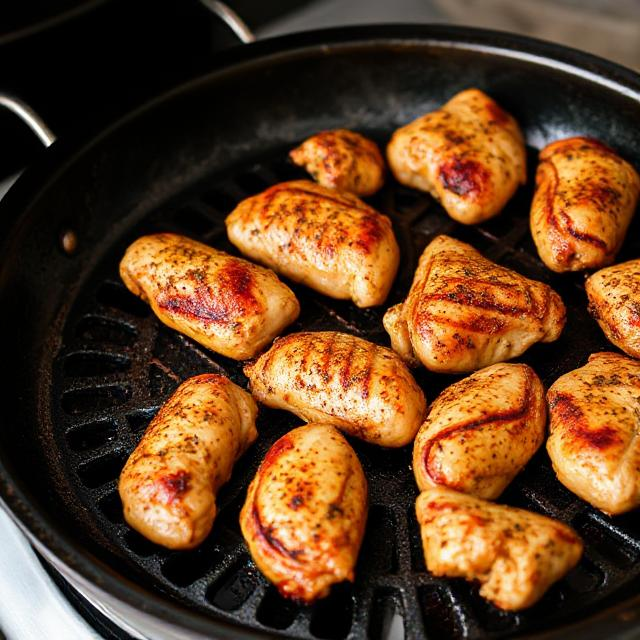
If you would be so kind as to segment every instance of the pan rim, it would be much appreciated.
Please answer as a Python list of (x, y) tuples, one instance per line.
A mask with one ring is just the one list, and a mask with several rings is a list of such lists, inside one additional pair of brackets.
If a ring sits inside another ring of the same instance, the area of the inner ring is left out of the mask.
[[(593, 55), (552, 43), (505, 32), (446, 25), (410, 25), (395, 24), (348, 27), (308, 31), (264, 40), (226, 51), (212, 70), (147, 102), (106, 127), (56, 142), (33, 167), (27, 169), (5, 197), (0, 208), (0, 226), (4, 240), (0, 249), (0, 265), (10, 238), (10, 230), (19, 217), (17, 213), (24, 214), (65, 171), (67, 167), (104, 139), (164, 104), (196, 90), (200, 87), (221, 80), (228, 74), (241, 73), (245, 66), (272, 63), (282, 56), (300, 55), (367, 47), (424, 46), (465, 49), (523, 61), (552, 68), (600, 85), (640, 103), (640, 75), (631, 70)], [(273, 638), (273, 633), (235, 625), (222, 619), (217, 619), (160, 596), (119, 573), (74, 541), (41, 511), (25, 487), (6, 466), (7, 453), (0, 450), (0, 506), (5, 506), (11, 517), (29, 537), (30, 541), (50, 559), (54, 558), (71, 572), (117, 600), (185, 630), (206, 635), (223, 633), (225, 637)], [(640, 596), (634, 596), (578, 621), (537, 633), (536, 637), (553, 638), (571, 629), (600, 629), (639, 608)]]

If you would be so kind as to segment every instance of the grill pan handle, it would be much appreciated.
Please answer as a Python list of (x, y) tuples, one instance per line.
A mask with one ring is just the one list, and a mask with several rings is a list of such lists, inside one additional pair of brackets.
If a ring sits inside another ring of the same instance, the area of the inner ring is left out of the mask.
[(247, 44), (255, 41), (256, 37), (243, 20), (238, 16), (239, 15), (224, 3), (216, 0), (200, 0), (201, 4), (215, 14), (229, 26), (242, 43)]
[[(20, 99), (8, 93), (0, 92), (0, 105), (10, 110), (25, 123), (47, 148), (55, 141), (56, 137), (44, 121), (30, 106)], [(227, 24), (242, 43), (247, 44), (256, 40), (255, 36), (245, 22), (229, 7), (224, 3), (217, 0), (199, 0), (203, 5)]]
[(50, 146), (54, 142), (56, 138), (51, 130), (40, 116), (28, 105), (20, 99), (7, 93), (0, 92), (0, 104), (11, 111), (21, 119), (33, 132), (46, 147)]

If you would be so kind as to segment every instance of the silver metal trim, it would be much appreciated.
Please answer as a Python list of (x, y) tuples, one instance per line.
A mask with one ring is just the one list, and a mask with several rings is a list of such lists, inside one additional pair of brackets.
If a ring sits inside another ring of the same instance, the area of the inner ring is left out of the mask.
[(46, 147), (50, 146), (56, 139), (56, 137), (40, 116), (28, 105), (17, 97), (1, 92), (0, 93), (0, 105), (4, 106), (15, 114), (27, 125)]
[(100, 636), (78, 613), (42, 567), (27, 539), (15, 525), (11, 517), (0, 508), (0, 534), (2, 541), (0, 548), (0, 567), (2, 574), (0, 585), (0, 595), (2, 599), (2, 610), (0, 614), (5, 636), (10, 640), (32, 640), (36, 638), (64, 638), (64, 640), (100, 640)]
[(256, 37), (243, 20), (238, 15), (238, 14), (225, 4), (217, 0), (200, 0), (201, 4), (218, 16), (222, 20), (232, 29), (235, 34), (245, 45), (255, 41)]

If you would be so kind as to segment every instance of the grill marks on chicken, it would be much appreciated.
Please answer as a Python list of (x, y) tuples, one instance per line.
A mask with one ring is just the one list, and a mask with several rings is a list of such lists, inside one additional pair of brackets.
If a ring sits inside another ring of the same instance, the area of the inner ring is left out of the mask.
[(633, 167), (602, 143), (586, 137), (576, 137), (553, 142), (542, 150), (536, 176), (536, 189), (531, 208), (531, 231), (541, 259), (553, 271), (560, 272), (602, 267), (612, 262), (621, 246), (635, 209), (640, 191), (640, 177)]
[(466, 224), (480, 223), (499, 213), (518, 187), (526, 182), (526, 157), (523, 136), (515, 120), (487, 95), (476, 89), (469, 89), (457, 94), (441, 108), (425, 115), (394, 132), (387, 149), (387, 157), (391, 170), (400, 183), (428, 192), (441, 203), (449, 215), (457, 221)]
[(367, 512), (367, 483), (356, 454), (344, 438), (333, 426), (325, 424), (310, 424), (290, 431), (271, 447), (249, 487), (246, 500), (240, 515), (241, 529), (254, 561), (269, 580), (273, 582), (283, 596), (309, 603), (327, 595), (332, 584), (354, 579), (354, 569), (364, 532)]
[(417, 484), (421, 491), (439, 484), (484, 499), (496, 499), (543, 443), (546, 423), (546, 405), (543, 386), (534, 371), (526, 365), (501, 363), (485, 368), (450, 386), (435, 400), (415, 440), (413, 452), (413, 466)]
[(471, 246), (443, 235), (435, 238), (423, 252), (409, 293), (404, 303), (391, 308), (384, 316), (384, 326), (391, 337), (392, 347), (409, 363), (421, 362), (430, 370), (440, 372), (467, 372), (518, 356), (536, 342), (551, 342), (558, 338), (564, 326), (566, 311), (560, 297), (549, 287), (489, 261)]
[(589, 310), (611, 342), (631, 356), (640, 359), (640, 258), (602, 269), (594, 274), (586, 280), (585, 288), (589, 299)]
[(384, 184), (385, 167), (383, 158), (376, 144), (360, 134), (344, 129), (337, 129), (318, 133), (310, 137), (289, 154), (294, 163), (305, 168), (320, 185), (359, 196), (369, 196), (378, 191)]
[[(426, 564), (432, 574), (480, 581), (480, 594), (506, 611), (530, 607), (580, 560), (583, 543), (571, 528), (548, 517), (484, 501), (497, 498), (543, 443), (546, 413), (543, 386), (530, 366), (500, 362), (519, 355), (536, 342), (557, 340), (566, 321), (562, 299), (547, 286), (490, 262), (468, 244), (440, 235), (423, 251), (407, 300), (387, 311), (383, 322), (397, 353), (353, 336), (335, 332), (297, 333), (275, 341), (270, 350), (245, 367), (253, 395), (267, 406), (291, 411), (310, 424), (290, 431), (271, 447), (249, 487), (240, 518), (241, 530), (256, 564), (283, 596), (309, 603), (326, 596), (334, 583), (354, 579), (354, 569), (364, 533), (368, 505), (366, 477), (354, 452), (337, 429), (381, 446), (401, 447), (415, 439), (412, 465), (421, 494), (416, 503)], [(398, 269), (399, 251), (389, 220), (352, 194), (371, 194), (381, 187), (385, 170), (376, 144), (345, 129), (316, 134), (290, 154), (320, 182), (284, 182), (240, 203), (226, 221), (229, 238), (242, 252), (299, 282), (335, 298), (351, 298), (360, 308), (383, 303)], [(152, 422), (121, 474), (119, 488), (127, 522), (149, 539), (172, 549), (191, 549), (205, 540), (216, 516), (216, 491), (230, 476), (233, 464), (257, 436), (255, 400), (224, 377), (207, 373), (184, 382)], [(178, 235), (157, 233), (131, 244), (120, 266), (126, 287), (149, 303), (163, 323), (236, 360), (252, 357), (299, 315), (299, 303), (272, 272)], [(469, 90), (395, 133), (387, 151), (393, 171), (401, 182), (431, 192), (454, 219), (469, 224), (496, 215), (525, 178), (523, 138), (514, 120), (481, 91)], [(561, 483), (607, 513), (621, 513), (640, 505), (640, 363), (612, 354), (596, 354), (586, 366), (559, 379), (549, 392), (552, 434), (546, 445)], [(640, 179), (630, 166), (597, 142), (578, 137), (543, 149), (530, 223), (542, 258), (554, 270), (571, 270), (612, 260), (622, 241), (640, 191)], [(586, 283), (592, 311), (613, 343), (640, 355), (640, 260), (599, 271)], [(426, 415), (426, 398), (402, 360), (440, 372), (478, 371), (443, 391)]]
[(137, 447), (127, 461), (119, 479), (119, 492), (123, 503), (125, 519), (135, 529), (152, 541), (171, 549), (191, 549), (200, 544), (210, 532), (216, 515), (215, 493), (229, 479), (234, 463), (257, 437), (255, 422), (257, 407), (250, 395), (223, 376), (214, 374), (203, 374), (189, 379), (180, 385), (151, 422)]
[(547, 442), (547, 450), (558, 478), (565, 486), (595, 507), (610, 515), (621, 514), (640, 505), (640, 362), (615, 353), (605, 352), (592, 355), (585, 366), (561, 376), (549, 389), (548, 396), (550, 411), (550, 436)]
[(392, 447), (404, 446), (413, 440), (426, 412), (426, 399), (406, 366), (393, 351), (351, 335), (335, 332), (306, 332), (293, 334), (277, 340), (272, 347), (254, 363), (246, 366), (244, 371), (250, 381), (251, 391), (255, 398), (270, 407), (291, 411), (306, 421), (316, 421), (331, 424), (352, 435), (381, 446)]
[(242, 201), (226, 219), (227, 230), (230, 241), (243, 253), (295, 281), (303, 283), (324, 294), (337, 299), (352, 299), (358, 307), (378, 306), (386, 299), (399, 265), (399, 250), (389, 218), (381, 214), (351, 194), (338, 192), (304, 180), (278, 184), (257, 195)]
[(166, 325), (192, 338), (204, 346), (223, 355), (239, 360), (252, 357), (273, 340), (285, 327), (296, 319), (301, 308), (294, 294), (272, 271), (227, 254), (185, 237), (168, 233), (140, 237), (128, 248), (120, 264), (120, 276), (129, 290), (150, 304), (157, 317)]
[(432, 488), (421, 493), (416, 502), (416, 513), (420, 525), (426, 565), (431, 573), (437, 576), (460, 577), (481, 582), (480, 595), (501, 609), (517, 610), (529, 607), (539, 600), (549, 587), (577, 564), (582, 554), (583, 545), (577, 534), (565, 524), (550, 518), (523, 510), (488, 502), (443, 488)]

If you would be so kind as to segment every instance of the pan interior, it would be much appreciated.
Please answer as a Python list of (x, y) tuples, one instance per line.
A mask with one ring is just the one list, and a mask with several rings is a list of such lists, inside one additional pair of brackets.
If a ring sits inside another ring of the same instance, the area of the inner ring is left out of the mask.
[[(327, 127), (350, 126), (385, 144), (394, 128), (433, 107), (463, 87), (479, 85), (518, 118), (532, 146), (576, 132), (600, 137), (640, 166), (634, 109), (628, 98), (614, 93), (606, 101), (600, 88), (528, 63), (433, 44), (383, 46), (337, 47), (329, 56), (318, 49), (246, 68), (175, 96), (143, 121), (129, 123), (95, 148), (86, 151), (27, 213), (12, 246), (19, 247), (29, 232), (28, 220), (48, 215), (36, 240), (52, 245), (46, 251), (35, 241), (24, 245), (18, 265), (53, 256), (50, 274), (57, 278), (50, 310), (37, 319), (24, 316), (15, 349), (27, 343), (39, 345), (34, 409), (25, 399), (23, 434), (2, 434), (3, 445), (38, 463), (24, 483), (56, 521), (91, 552), (140, 585), (203, 615), (270, 633), (302, 638), (379, 637), (394, 611), (404, 619), (405, 637), (499, 637), (545, 629), (583, 617), (631, 592), (640, 578), (640, 524), (632, 515), (610, 519), (586, 505), (557, 482), (545, 452), (538, 453), (500, 501), (553, 516), (573, 525), (585, 540), (586, 552), (579, 566), (529, 611), (505, 614), (480, 599), (476, 587), (459, 580), (434, 579), (425, 569), (413, 507), (417, 492), (410, 467), (411, 449), (385, 450), (352, 440), (369, 481), (371, 508), (355, 584), (336, 587), (329, 598), (307, 608), (283, 600), (253, 566), (239, 533), (238, 516), (247, 485), (270, 444), (301, 421), (289, 414), (262, 408), (258, 423), (259, 439), (237, 464), (218, 501), (220, 509), (212, 534), (197, 551), (171, 553), (146, 541), (124, 524), (116, 483), (122, 465), (161, 404), (184, 378), (207, 371), (223, 372), (240, 385), (247, 385), (240, 364), (210, 352), (160, 324), (146, 306), (125, 290), (118, 277), (118, 263), (127, 245), (142, 234), (161, 231), (182, 233), (237, 255), (224, 234), (224, 216), (242, 199), (280, 181), (305, 176), (287, 161), (287, 150), (305, 136)], [(532, 347), (519, 361), (532, 365), (547, 387), (561, 374), (583, 364), (590, 353), (613, 348), (587, 313), (582, 274), (554, 275), (539, 262), (527, 225), (537, 152), (530, 146), (528, 181), (498, 218), (470, 228), (454, 223), (429, 196), (401, 187), (392, 180), (369, 202), (392, 218), (402, 255), (401, 269), (384, 308), (362, 310), (291, 284), (302, 305), (301, 317), (288, 331), (338, 329), (388, 346), (381, 320), (384, 310), (405, 297), (421, 251), (436, 234), (445, 233), (472, 244), (490, 259), (548, 284), (560, 293), (568, 309), (568, 325), (559, 342)], [(65, 225), (80, 230), (79, 254), (63, 257), (53, 242)], [(429, 400), (457, 378), (420, 371), (415, 373)], [(635, 220), (619, 260), (640, 255), (640, 226)], [(18, 365), (15, 389), (31, 369)], [(79, 176), (85, 177), (82, 195), (72, 189)]]

